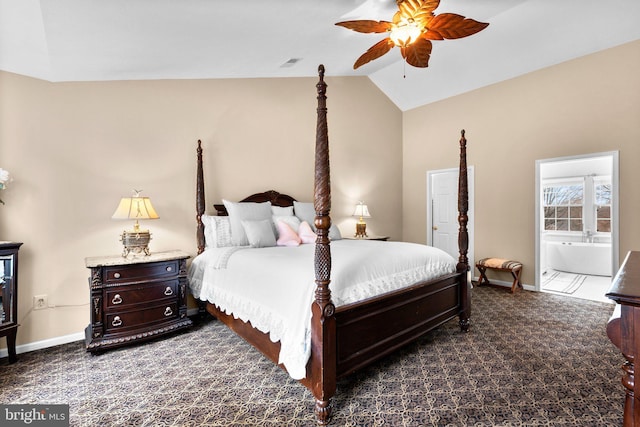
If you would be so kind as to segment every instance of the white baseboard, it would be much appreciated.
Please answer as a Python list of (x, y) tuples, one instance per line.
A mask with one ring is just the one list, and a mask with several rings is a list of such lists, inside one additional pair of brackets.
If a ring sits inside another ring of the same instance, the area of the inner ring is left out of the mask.
[[(59, 337), (44, 340), (25, 344), (17, 345), (16, 348), (16, 353), (19, 354), (51, 347), (77, 341), (84, 340), (85, 336), (84, 332), (85, 331), (81, 332)], [(8, 357), (8, 351), (5, 347), (5, 349), (0, 350), (0, 357)]]
[[(496, 285), (511, 288), (513, 282), (509, 282), (500, 280), (490, 279), (492, 285)], [(535, 291), (535, 286), (531, 285), (528, 285), (523, 283), (523, 289), (526, 290), (531, 291)], [(479, 280), (479, 277), (474, 277), (472, 281), (476, 282)]]
[[(18, 345), (16, 347), (16, 353), (19, 354), (38, 350), (83, 340), (85, 339), (85, 333), (83, 331), (77, 333), (30, 343)], [(187, 316), (193, 316), (198, 314), (198, 308), (190, 308), (187, 312)], [(8, 350), (5, 348), (0, 350), (0, 358), (8, 357)]]

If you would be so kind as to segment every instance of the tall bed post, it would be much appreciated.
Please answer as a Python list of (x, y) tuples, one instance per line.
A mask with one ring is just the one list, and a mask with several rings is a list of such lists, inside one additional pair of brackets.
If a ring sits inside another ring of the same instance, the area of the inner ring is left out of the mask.
[(458, 190), (458, 208), (459, 214), (458, 218), (459, 226), (458, 240), (459, 254), (459, 259), (457, 265), (457, 271), (466, 274), (461, 274), (460, 280), (461, 292), (461, 312), (459, 318), (459, 322), (460, 326), (463, 331), (468, 331), (470, 325), (471, 303), (471, 282), (469, 276), (468, 243), (468, 231), (467, 227), (468, 219), (468, 187), (467, 170), (465, 129), (461, 130), (460, 147), (460, 156)]
[(312, 319), (311, 332), (312, 350), (310, 362), (308, 366), (311, 389), (316, 400), (315, 411), (318, 424), (326, 426), (331, 416), (331, 399), (335, 393), (336, 387), (336, 336), (335, 307), (331, 300), (331, 293), (329, 288), (331, 268), (331, 256), (329, 234), (329, 229), (331, 225), (330, 210), (331, 206), (329, 154), (326, 97), (326, 90), (327, 86), (324, 80), (324, 65), (318, 67), (319, 80), (316, 86), (317, 90), (317, 119), (315, 157), (314, 206), (316, 212), (315, 223), (317, 234), (314, 259), (316, 288), (315, 293), (315, 300), (312, 306)]
[(197, 242), (197, 254), (200, 254), (204, 251), (205, 247), (204, 226), (202, 220), (202, 216), (205, 212), (205, 204), (204, 185), (203, 170), (202, 153), (201, 140), (198, 140), (197, 155), (197, 171), (196, 194), (196, 212), (197, 230), (196, 234)]

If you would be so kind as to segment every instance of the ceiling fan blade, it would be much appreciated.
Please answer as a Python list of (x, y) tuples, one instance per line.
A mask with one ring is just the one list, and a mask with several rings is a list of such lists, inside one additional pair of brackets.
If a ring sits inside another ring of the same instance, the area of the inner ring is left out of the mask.
[(391, 23), (387, 21), (361, 20), (354, 20), (352, 21), (345, 21), (336, 23), (335, 25), (341, 26), (351, 30), (363, 33), (381, 33), (389, 31), (391, 27)]
[(419, 38), (416, 42), (401, 49), (402, 56), (405, 58), (406, 62), (415, 67), (424, 68), (428, 67), (430, 56), (432, 49), (432, 45), (431, 41), (424, 38)]
[(353, 66), (354, 70), (365, 64), (382, 56), (388, 52), (394, 45), (392, 41), (388, 38), (385, 38), (371, 47), (362, 55), (356, 61)]
[(439, 6), (440, 0), (425, 0), (422, 5), (421, 8), (423, 12), (427, 12), (431, 13)]
[(466, 37), (474, 34), (486, 28), (489, 24), (476, 21), (472, 19), (459, 15), (451, 13), (444, 13), (435, 16), (429, 23), (428, 30), (422, 37), (432, 40), (455, 39)]
[(399, 10), (404, 16), (411, 17), (418, 13), (431, 13), (438, 7), (440, 0), (402, 0), (398, 2), (398, 6)]

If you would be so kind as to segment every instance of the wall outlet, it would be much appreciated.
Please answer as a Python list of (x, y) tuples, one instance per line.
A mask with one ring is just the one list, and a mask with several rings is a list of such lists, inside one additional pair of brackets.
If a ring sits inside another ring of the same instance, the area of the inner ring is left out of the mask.
[(33, 297), (33, 308), (34, 310), (38, 310), (48, 308), (48, 297), (45, 293), (45, 295), (37, 295)]

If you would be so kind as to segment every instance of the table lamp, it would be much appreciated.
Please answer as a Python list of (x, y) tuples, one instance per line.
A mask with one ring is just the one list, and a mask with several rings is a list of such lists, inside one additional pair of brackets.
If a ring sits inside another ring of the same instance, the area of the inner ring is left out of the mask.
[(357, 238), (363, 238), (368, 237), (366, 233), (366, 224), (363, 218), (369, 218), (371, 217), (369, 213), (367, 205), (360, 201), (356, 206), (353, 216), (360, 218), (356, 224), (356, 232), (354, 236)]
[(159, 217), (152, 205), (149, 198), (140, 196), (140, 191), (134, 190), (134, 197), (123, 197), (112, 217), (114, 219), (136, 219), (133, 230), (123, 232), (120, 238), (124, 246), (122, 257), (127, 257), (129, 253), (138, 254), (142, 252), (146, 256), (150, 255), (148, 244), (151, 238), (149, 230), (141, 230), (138, 220), (143, 219), (158, 219)]

